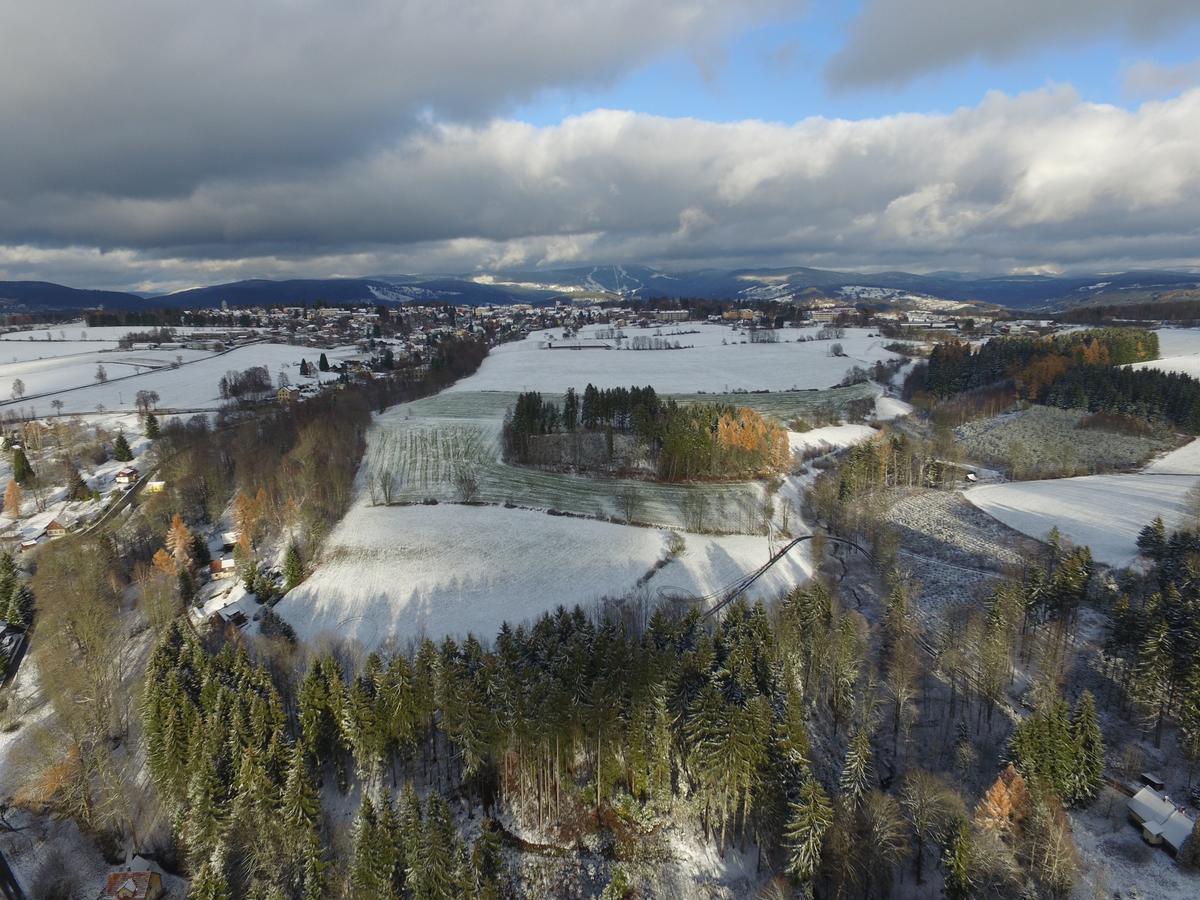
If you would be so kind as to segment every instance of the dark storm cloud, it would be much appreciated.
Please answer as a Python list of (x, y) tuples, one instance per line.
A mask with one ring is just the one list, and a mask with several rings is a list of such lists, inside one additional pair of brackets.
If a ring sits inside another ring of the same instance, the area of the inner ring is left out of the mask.
[[(1008, 270), (1196, 263), (1200, 191), (1200, 90), (1129, 110), (1084, 102), (1068, 88), (989, 98), (949, 115), (897, 115), (857, 121), (812, 118), (789, 124), (749, 121), (722, 123), (600, 110), (543, 128), (503, 118), (506, 104), (547, 84), (579, 83), (607, 77), (668, 47), (719, 39), (747, 4), (618, 0), (564, 5), (535, 0), (491, 4), (358, 2), (353, 17), (328, 0), (181, 6), (130, 0), (121, 4), (69, 4), (75, 15), (55, 32), (56, 15), (32, 4), (8, 4), (0, 21), (0, 278), (56, 278), (73, 284), (155, 290), (247, 277), (354, 274), (632, 261), (684, 267), (751, 263)], [(781, 4), (765, 2), (749, 9), (764, 16)]]
[(865, 0), (861, 11), (851, 24), (845, 46), (831, 61), (827, 71), (831, 82), (842, 87), (905, 82), (922, 74), (973, 59), (997, 62), (1008, 61), (1028, 50), (1116, 33), (1135, 40), (1152, 38), (1181, 23), (1200, 20), (1200, 4), (1193, 0), (942, 0)]

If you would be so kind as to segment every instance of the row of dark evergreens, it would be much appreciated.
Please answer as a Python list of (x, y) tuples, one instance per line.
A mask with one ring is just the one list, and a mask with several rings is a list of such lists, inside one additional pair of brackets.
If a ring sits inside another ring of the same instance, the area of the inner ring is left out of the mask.
[(977, 347), (954, 341), (939, 344), (932, 350), (927, 366), (917, 368), (905, 387), (909, 397), (925, 393), (945, 401), (1010, 385), (1019, 397), (1034, 403), (1162, 421), (1190, 433), (1200, 433), (1200, 381), (1184, 374), (1149, 368), (1127, 368), (1128, 364), (1158, 359), (1158, 341), (1155, 332), (1132, 328), (1097, 328), (1040, 338), (1016, 337), (994, 338)]

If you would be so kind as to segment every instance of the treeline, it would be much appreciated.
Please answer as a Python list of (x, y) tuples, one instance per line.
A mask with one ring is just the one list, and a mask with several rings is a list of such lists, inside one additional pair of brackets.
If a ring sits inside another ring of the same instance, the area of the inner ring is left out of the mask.
[(351, 497), (353, 481), (363, 449), (371, 412), (437, 392), (461, 376), (477, 370), (488, 349), (481, 342), (453, 340), (440, 343), (432, 356), (428, 373), (420, 377), (394, 377), (347, 385), (344, 390), (322, 393), (301, 403), (272, 406), (247, 417), (235, 410), (219, 414), (215, 428), (204, 415), (185, 420), (174, 418), (155, 426), (161, 433), (159, 451), (167, 490), (144, 498), (145, 524), (134, 536), (133, 558), (149, 558), (175, 512), (194, 525), (217, 521), (237, 491), (252, 497), (264, 492), (265, 519), (274, 529), (293, 524), (311, 541), (319, 538), (342, 515)]
[(1119, 414), (1166, 422), (1183, 431), (1193, 434), (1200, 433), (1200, 381), (1186, 374), (1155, 369), (1131, 369), (1116, 367), (1087, 366), (1070, 369), (1047, 388), (1041, 402), (1058, 407)]
[(1082, 307), (1068, 311), (1061, 316), (1061, 321), (1079, 324), (1100, 324), (1117, 321), (1135, 321), (1148, 322), (1167, 321), (1190, 325), (1200, 320), (1200, 299), (1163, 300), (1126, 304)]
[(906, 383), (905, 394), (915, 398), (926, 392), (946, 404), (963, 407), (961, 414), (941, 415), (948, 420), (968, 418), (973, 410), (995, 408), (997, 398), (1019, 398), (1040, 404), (1161, 421), (1191, 433), (1200, 432), (1200, 381), (1180, 373), (1169, 373), (1153, 368), (1126, 368), (1127, 364), (1157, 359), (1158, 351), (1157, 334), (1140, 329), (1104, 328), (1062, 334), (1049, 338), (994, 338), (978, 348), (959, 342), (942, 343), (932, 350), (927, 367), (917, 367)]
[(931, 352), (922, 388), (937, 396), (943, 398), (1013, 378), (1023, 386), (1030, 399), (1034, 399), (1057, 378), (1071, 368), (1083, 366), (1118, 366), (1156, 359), (1158, 355), (1158, 342), (1156, 333), (1140, 329), (1105, 328), (1065, 333), (1047, 338), (1009, 337), (993, 338), (976, 348), (967, 343), (952, 341), (937, 344)]
[(506, 417), (502, 435), (507, 456), (526, 464), (541, 459), (538, 439), (549, 435), (604, 432), (610, 462), (614, 456), (613, 434), (631, 434), (652, 460), (658, 477), (668, 481), (755, 477), (783, 471), (792, 461), (785, 428), (750, 409), (723, 404), (679, 404), (672, 400), (662, 401), (652, 387), (599, 389), (589, 384), (581, 396), (569, 388), (560, 407), (537, 392), (521, 393)]
[(1195, 563), (1200, 549), (1200, 532), (1189, 530), (1168, 531), (1160, 517), (1143, 529), (1138, 539), (1139, 552), (1153, 564), (1142, 591), (1127, 592), (1119, 600), (1111, 616), (1106, 651), (1125, 700), (1138, 720), (1154, 732), (1155, 746), (1160, 746), (1165, 720), (1172, 715), (1179, 723), (1179, 746), (1193, 768), (1200, 759), (1200, 582)]

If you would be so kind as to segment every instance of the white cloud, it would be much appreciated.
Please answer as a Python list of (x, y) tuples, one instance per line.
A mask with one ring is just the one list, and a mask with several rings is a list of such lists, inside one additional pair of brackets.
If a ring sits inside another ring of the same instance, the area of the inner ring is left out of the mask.
[(208, 178), (318, 169), (387, 144), (430, 113), (444, 119), (485, 119), (548, 88), (603, 83), (669, 50), (721, 42), (733, 32), (798, 5), (797, 0), (623, 0), (352, 0), (205, 0), (199, 2), (58, 0), (0, 3), (0, 197), (34, 191), (97, 191), (140, 197), (179, 194)]
[(469, 271), (475, 268), (641, 261), (682, 268), (732, 264), (802, 264), (851, 267), (959, 268), (992, 271), (1052, 266), (1070, 269), (1196, 264), (1200, 235), (1200, 89), (1128, 109), (1083, 102), (1071, 89), (1061, 88), (1013, 96), (998, 94), (948, 115), (899, 115), (859, 121), (806, 119), (791, 125), (749, 121), (722, 123), (600, 110), (545, 128), (501, 119), (475, 125), (435, 124), (353, 159), (310, 172), (211, 178), (183, 195), (145, 198), (111, 194), (53, 192), (0, 203), (0, 244), (29, 245), (29, 232), (46, 236), (41, 245), (125, 248), (114, 254), (66, 249), (53, 259), (16, 258), (0, 249), (0, 276), (34, 271), (97, 272), (96, 286), (112, 284), (124, 268), (143, 280), (173, 283), (238, 277), (410, 271)]
[(908, 82), (919, 75), (975, 59), (996, 62), (1008, 61), (1031, 49), (1116, 34), (1137, 42), (1153, 38), (1179, 23), (1200, 20), (1200, 5), (1193, 0), (974, 0), (864, 0), (862, 9), (850, 25), (846, 44), (832, 59), (826, 72), (833, 84), (849, 86)]

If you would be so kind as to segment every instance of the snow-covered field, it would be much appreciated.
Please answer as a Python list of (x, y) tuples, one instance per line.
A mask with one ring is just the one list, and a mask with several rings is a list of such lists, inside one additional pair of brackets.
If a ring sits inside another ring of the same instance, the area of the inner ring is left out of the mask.
[(812, 450), (823, 450), (827, 452), (852, 446), (875, 436), (879, 433), (869, 426), (860, 424), (843, 424), (812, 429), (806, 432), (788, 432), (789, 444), (794, 453), (801, 453)]
[(1200, 329), (1192, 328), (1167, 328), (1158, 330), (1160, 359), (1152, 361), (1133, 364), (1131, 368), (1158, 369), (1169, 372), (1177, 372), (1200, 378)]
[(1137, 558), (1136, 539), (1140, 530), (1157, 516), (1162, 516), (1168, 528), (1179, 525), (1185, 513), (1185, 494), (1200, 481), (1200, 441), (1195, 441), (1150, 463), (1140, 474), (1087, 476), (1076, 478), (983, 485), (964, 492), (968, 500), (1006, 525), (1031, 536), (1043, 539), (1053, 526), (1075, 544), (1088, 545), (1096, 559), (1115, 566), (1131, 565)]
[[(317, 572), (275, 607), (305, 641), (314, 641), (326, 635), (358, 642), (369, 648), (424, 636), (473, 633), (490, 639), (502, 622), (521, 623), (561, 604), (568, 607), (636, 593), (640, 579), (669, 554), (670, 534), (664, 530), (616, 525), (592, 520), (556, 517), (528, 510), (454, 505), (373, 507), (360, 499), (331, 535)], [(644, 587), (651, 602), (662, 593), (703, 595), (718, 590), (769, 559), (768, 539), (741, 535), (718, 537), (684, 534), (684, 552), (657, 571)], [(808, 578), (809, 560), (803, 544), (755, 585), (756, 597), (777, 594)]]
[[(1, 406), (19, 406), (43, 415), (51, 412), (51, 401), (62, 400), (64, 413), (94, 413), (100, 405), (110, 411), (133, 411), (138, 390), (158, 391), (160, 408), (188, 410), (214, 409), (220, 406), (219, 380), (227, 372), (262, 365), (267, 367), (274, 379), (282, 369), (294, 385), (305, 382), (299, 374), (300, 359), (307, 358), (314, 367), (321, 351), (286, 344), (251, 344), (219, 355), (200, 351), (115, 351), (13, 364), (0, 364), (0, 391), (7, 396), (13, 379), (20, 377), (26, 384), (26, 399), (6, 401)], [(353, 346), (325, 352), (332, 363), (359, 355)], [(97, 384), (95, 377), (97, 364), (103, 364), (110, 381)], [(175, 368), (170, 367), (177, 354), (183, 357), (183, 364)], [(0, 360), (4, 360), (4, 347), (0, 347)], [(326, 372), (326, 381), (337, 376)], [(43, 343), (42, 347), (61, 346)]]
[[(560, 395), (567, 387), (649, 385), (684, 402), (715, 401), (744, 404), (786, 421), (819, 407), (836, 408), (851, 400), (873, 400), (880, 388), (866, 384), (830, 391), (850, 367), (893, 357), (866, 329), (851, 330), (840, 340), (795, 342), (816, 330), (787, 330), (791, 343), (750, 344), (745, 334), (726, 327), (688, 323), (686, 327), (625, 331), (629, 337), (645, 335), (697, 346), (681, 350), (546, 349), (547, 340), (561, 340), (562, 331), (546, 332), (492, 350), (478, 373), (439, 395), (395, 407), (377, 418), (370, 435), (353, 507), (330, 536), (313, 575), (275, 607), (306, 642), (327, 635), (375, 647), (385, 643), (471, 632), (490, 639), (502, 622), (519, 623), (561, 605), (590, 605), (605, 598), (698, 596), (714, 593), (770, 559), (772, 542), (754, 533), (764, 526), (766, 483), (683, 485), (579, 476), (506, 465), (500, 458), (499, 436), (504, 414), (522, 389)], [(807, 579), (811, 565), (803, 544), (755, 585), (754, 596), (774, 596)], [(878, 433), (867, 425), (836, 425), (790, 436), (793, 446), (842, 448)], [(778, 527), (806, 484), (805, 476), (789, 476), (774, 499), (773, 520)], [(478, 498), (492, 505), (455, 505), (454, 473), (465, 466), (478, 478)], [(624, 497), (631, 488), (638, 495), (633, 519), (652, 527), (624, 525), (593, 518), (625, 518)], [(693, 533), (697, 501), (705, 505), (702, 531), (741, 532), (719, 536)], [(877, 407), (883, 419), (907, 412), (899, 401)], [(408, 505), (386, 505), (380, 476), (391, 474), (391, 501)], [(804, 531), (794, 514), (786, 525), (795, 535)], [(842, 343), (846, 358), (829, 356), (833, 343)], [(577, 338), (596, 343), (595, 329), (585, 329)], [(548, 516), (548, 508), (590, 517)], [(412, 505), (429, 496), (437, 505)]]
[[(12, 396), (12, 383), (19, 378), (24, 385), (27, 402), (32, 402), (36, 395), (48, 394), (94, 384), (98, 366), (103, 366), (109, 380), (170, 368), (175, 362), (192, 362), (210, 357), (210, 353), (192, 350), (166, 351), (123, 351), (113, 350), (77, 353), (63, 356), (52, 356), (13, 363), (4, 361), (6, 346), (0, 346), (0, 395)], [(42, 348), (63, 345), (41, 344)]]
[[(562, 340), (562, 330), (537, 332), (522, 340), (493, 349), (476, 374), (456, 384), (450, 391), (533, 390), (559, 393), (572, 386), (582, 390), (589, 382), (599, 387), (652, 385), (661, 393), (716, 392), (766, 390), (776, 391), (827, 388), (838, 383), (850, 367), (896, 358), (882, 346), (887, 342), (866, 329), (847, 329), (844, 338), (820, 341), (803, 339), (815, 336), (817, 329), (783, 329), (779, 343), (750, 344), (747, 334), (722, 325), (682, 322), (680, 327), (624, 329), (627, 338), (660, 336), (687, 349), (671, 350), (587, 349), (547, 349), (548, 342)], [(583, 328), (577, 339), (594, 342), (597, 328)], [(845, 357), (830, 356), (834, 343), (842, 344)]]

